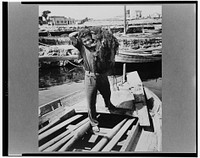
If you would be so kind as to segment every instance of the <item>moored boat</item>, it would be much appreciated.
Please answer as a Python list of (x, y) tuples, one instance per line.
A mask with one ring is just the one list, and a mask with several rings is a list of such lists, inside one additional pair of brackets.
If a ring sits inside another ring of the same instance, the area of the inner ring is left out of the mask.
[(139, 23), (129, 27), (128, 23), (126, 19), (126, 6), (124, 6), (124, 27), (123, 32), (114, 33), (114, 36), (118, 39), (119, 45), (119, 50), (115, 57), (115, 62), (130, 63), (146, 63), (151, 62), (160, 61), (162, 57), (162, 32), (161, 28), (155, 27), (153, 24), (149, 25), (144, 25), (144, 23)]
[(130, 63), (145, 63), (159, 61), (162, 59), (162, 39), (161, 34), (144, 33), (134, 34), (136, 33), (133, 33), (129, 34), (118, 34), (114, 36), (118, 39), (119, 45), (119, 50), (115, 57), (115, 62)]
[(45, 64), (50, 66), (54, 65), (56, 62), (57, 66), (61, 66), (61, 65), (65, 66), (66, 64), (70, 62), (70, 63), (77, 59), (78, 59), (78, 55), (79, 51), (71, 44), (61, 45), (44, 45), (44, 44), (39, 46), (39, 67), (43, 67), (41, 66)]
[[(101, 152), (119, 152), (152, 151), (161, 151), (161, 144), (162, 110), (162, 104), (159, 98), (151, 91), (147, 88), (143, 86), (137, 72), (127, 74), (127, 82), (121, 84), (121, 79), (111, 80), (113, 87), (111, 88), (112, 92), (111, 100), (117, 109), (113, 111), (109, 111), (101, 105), (104, 104), (102, 99), (98, 94), (97, 101), (97, 117), (99, 122), (100, 132), (97, 133), (92, 131), (90, 125), (87, 114), (87, 110), (86, 101), (83, 99), (71, 107), (70, 109), (62, 105), (67, 102), (70, 97), (66, 98), (61, 98), (45, 105), (39, 107), (39, 112), (40, 128), (38, 133), (39, 135), (39, 151), (44, 152), (81, 152), (88, 152), (92, 151)], [(51, 111), (45, 113), (41, 111), (48, 107)]]

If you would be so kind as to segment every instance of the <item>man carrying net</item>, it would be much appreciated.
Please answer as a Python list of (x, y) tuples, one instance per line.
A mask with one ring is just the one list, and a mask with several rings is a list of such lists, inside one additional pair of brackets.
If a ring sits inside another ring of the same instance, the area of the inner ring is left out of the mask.
[(98, 122), (96, 118), (96, 106), (97, 90), (102, 95), (106, 106), (109, 110), (114, 110), (116, 107), (111, 103), (110, 99), (111, 95), (110, 86), (108, 79), (108, 74), (114, 66), (114, 57), (118, 49), (119, 44), (116, 38), (107, 30), (103, 30), (100, 28), (92, 29), (83, 29), (78, 32), (73, 33), (69, 35), (73, 42), (73, 45), (80, 51), (79, 57), (83, 59), (84, 66), (85, 72), (85, 86), (86, 94), (88, 109), (88, 116), (90, 120), (92, 128), (94, 132), (99, 132)]

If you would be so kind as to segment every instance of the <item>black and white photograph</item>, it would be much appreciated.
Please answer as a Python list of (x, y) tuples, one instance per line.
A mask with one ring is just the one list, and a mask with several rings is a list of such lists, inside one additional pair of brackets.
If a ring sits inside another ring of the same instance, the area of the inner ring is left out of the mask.
[(39, 116), (38, 147), (40, 152), (144, 152), (162, 152), (162, 5), (136, 5), (132, 4), (124, 5), (102, 5), (39, 5), (39, 30), (38, 34), (39, 44), (39, 93), (38, 118)]
[(24, 1), (20, 2), (2, 2), (2, 46), (3, 78), (2, 126), (3, 156), (64, 156), (68, 157), (72, 156), (141, 157), (197, 157), (198, 139), (198, 76), (197, 72), (198, 60), (197, 42), (198, 33), (197, 26), (198, 12), (197, 1), (83, 1)]

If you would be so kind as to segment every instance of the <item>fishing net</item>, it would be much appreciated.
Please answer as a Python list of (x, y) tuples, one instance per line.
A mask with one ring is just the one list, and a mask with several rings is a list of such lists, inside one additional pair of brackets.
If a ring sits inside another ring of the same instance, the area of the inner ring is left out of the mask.
[(104, 29), (100, 27), (93, 27), (89, 29), (84, 29), (79, 31), (79, 35), (78, 33), (79, 39), (77, 45), (80, 45), (81, 41), (81, 37), (87, 34), (92, 36), (93, 39), (96, 46), (96, 55), (95, 53), (96, 59), (95, 57), (96, 61), (97, 71), (101, 72), (104, 71), (104, 72), (109, 70), (113, 68), (114, 66), (115, 60), (115, 56), (117, 53), (119, 45), (118, 40), (113, 36), (112, 32), (106, 29)]

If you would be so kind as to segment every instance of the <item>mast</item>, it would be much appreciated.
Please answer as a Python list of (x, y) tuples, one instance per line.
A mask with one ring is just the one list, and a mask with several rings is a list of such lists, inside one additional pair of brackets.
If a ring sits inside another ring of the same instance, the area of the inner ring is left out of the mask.
[[(126, 82), (126, 63), (123, 63), (123, 73), (122, 80), (122, 84)], [(126, 33), (127, 28), (126, 19), (126, 5), (124, 5), (124, 36)]]
[(126, 5), (124, 5), (124, 34), (126, 34), (127, 27), (126, 20)]

